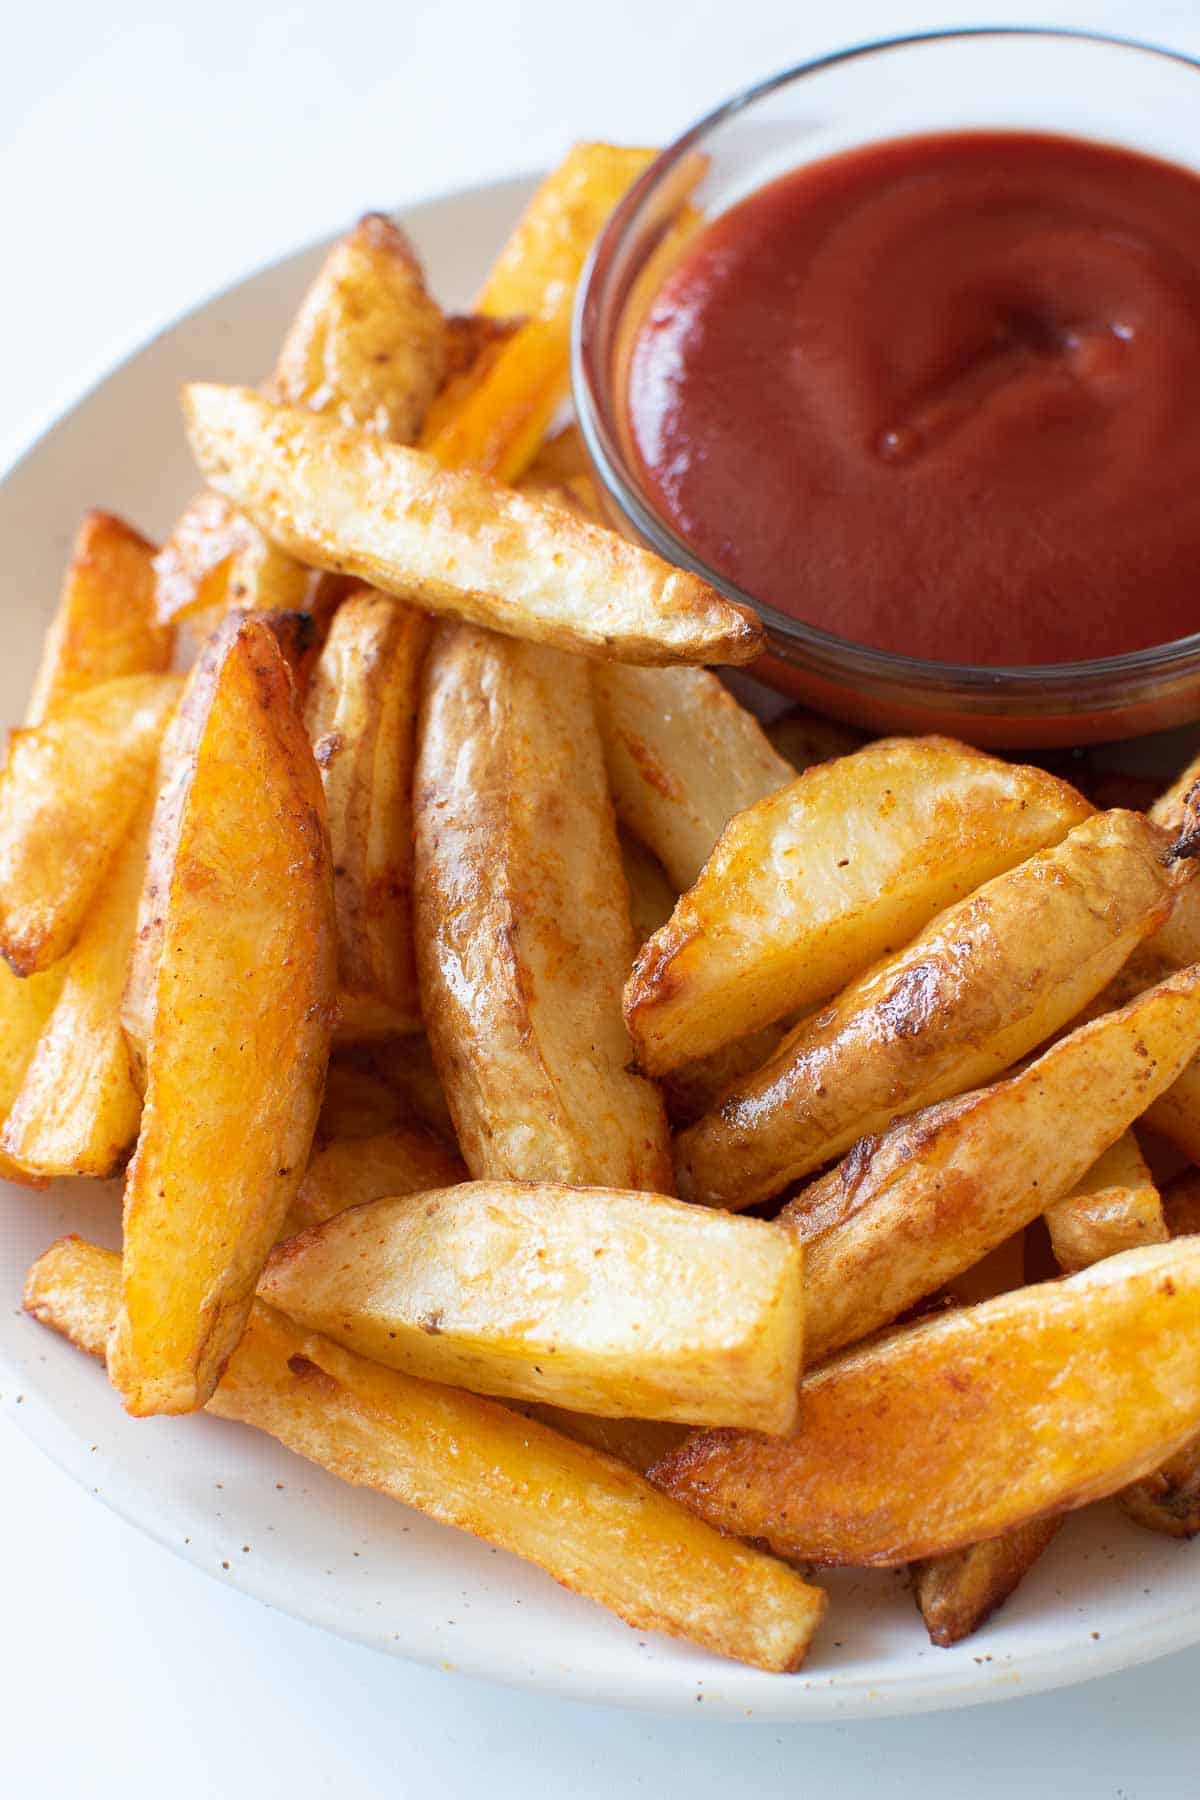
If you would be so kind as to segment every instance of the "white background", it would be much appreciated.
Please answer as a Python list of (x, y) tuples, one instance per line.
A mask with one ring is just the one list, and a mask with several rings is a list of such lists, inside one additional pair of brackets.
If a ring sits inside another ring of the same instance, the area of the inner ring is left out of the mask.
[[(848, 0), (833, 8), (792, 0), (591, 0), (332, 0), (319, 7), (208, 0), (190, 6), (12, 2), (0, 15), (0, 466), (122, 354), (195, 300), (362, 211), (549, 164), (575, 136), (661, 141), (735, 87), (813, 52), (879, 32), (1023, 17), (1010, 3)], [(1200, 1650), (1073, 1691), (926, 1719), (774, 1729), (648, 1719), (535, 1698), (392, 1662), (275, 1615), (202, 1575), (138, 1536), (65, 1479), (0, 1419), (0, 1794), (188, 1800), (202, 1796), (453, 1796), (687, 1794), (697, 1800), (752, 1788), (756, 1795), (901, 1796), (932, 1787), (950, 1796), (1037, 1795), (1145, 1800), (1200, 1792)], [(1037, 20), (1124, 30), (1200, 54), (1199, 0), (1133, 6), (1098, 1), (1040, 9)]]

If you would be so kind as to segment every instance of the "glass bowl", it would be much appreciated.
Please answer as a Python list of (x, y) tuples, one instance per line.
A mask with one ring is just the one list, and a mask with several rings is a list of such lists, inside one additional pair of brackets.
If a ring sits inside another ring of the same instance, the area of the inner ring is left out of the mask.
[(1200, 169), (1200, 63), (1153, 46), (1090, 33), (1015, 27), (932, 33), (858, 46), (782, 73), (735, 97), (701, 120), (659, 156), (615, 211), (597, 245), (581, 288), (573, 330), (573, 388), (580, 423), (612, 522), (672, 562), (693, 570), (731, 598), (756, 608), (765, 623), (769, 648), (752, 672), (770, 685), (826, 713), (872, 730), (939, 731), (999, 747), (1049, 747), (1137, 736), (1200, 718), (1200, 633), (1159, 647), (1101, 659), (1035, 666), (990, 667), (932, 662), (864, 646), (803, 623), (755, 599), (704, 563), (656, 509), (639, 478), (626, 415), (627, 363), (636, 328), (674, 260), (683, 208), (697, 205), (711, 220), (779, 174), (857, 145), (903, 135), (976, 128), (1041, 130), (1100, 140)]

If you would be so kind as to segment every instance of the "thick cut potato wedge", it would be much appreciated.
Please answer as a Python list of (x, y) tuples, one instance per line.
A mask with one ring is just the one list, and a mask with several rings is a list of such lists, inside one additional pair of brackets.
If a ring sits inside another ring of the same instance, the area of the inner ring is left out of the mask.
[(629, 892), (629, 909), (635, 944), (639, 946), (670, 917), (678, 894), (657, 859), (628, 832), (620, 831), (619, 838), (622, 863)]
[(744, 1038), (737, 1039), (693, 1061), (684, 1063), (663, 1077), (661, 1083), (669, 1116), (676, 1127), (693, 1125), (714, 1109), (726, 1094), (773, 1059), (789, 1032), (783, 1023), (766, 1026)]
[(632, 956), (633, 935), (586, 665), (549, 649), (463, 627), (442, 627), (430, 651), (415, 791), (417, 951), (424, 1015), (464, 1159), (474, 1177), (670, 1192), (672, 1178), (665, 1115), (657, 1089), (629, 1069), (631, 1049), (620, 1012), (621, 983)]
[(370, 1035), (398, 1035), (421, 1026), (412, 926), (412, 790), (420, 677), (430, 629), (426, 614), (369, 588), (347, 598), (335, 618), (310, 686), (305, 717), (326, 797), (332, 851), (338, 936), (339, 1007), (353, 1030), (355, 1002), (374, 1002), (379, 1014)]
[[(1146, 948), (1174, 967), (1184, 967), (1200, 960), (1200, 882), (1194, 861), (1175, 865), (1177, 887), (1175, 904), (1168, 918)], [(1169, 849), (1170, 837), (1164, 832), (1164, 843)]]
[(272, 543), (223, 496), (205, 489), (188, 504), (154, 561), (156, 617), (163, 623), (178, 621), (218, 622), (226, 612), (307, 612), (312, 605), (319, 576)]
[(72, 947), (151, 780), (163, 731), (180, 695), (181, 680), (167, 674), (127, 675), (75, 694), (38, 727), (11, 733), (9, 759), (0, 772), (0, 951), (17, 974), (27, 976), (48, 968)]
[(490, 272), (476, 300), (476, 311), (498, 317), (551, 314), (565, 308), (569, 315), (577, 282), (595, 240), (617, 203), (658, 153), (653, 149), (585, 142), (574, 145), (562, 162), (539, 187)]
[(682, 897), (670, 922), (641, 951), (626, 990), (626, 1015), (642, 1068), (660, 1075), (833, 994), (881, 956), (905, 943), (943, 908), (1062, 837), (1092, 811), (1073, 789), (1033, 768), (1011, 766), (948, 739), (883, 739), (850, 756), (811, 768), (786, 787), (740, 814), (726, 827), (696, 886)]
[(793, 770), (769, 743), (758, 722), (709, 671), (698, 669), (643, 669), (614, 665), (598, 666), (593, 673), (597, 713), (615, 808), (622, 823), (656, 854), (679, 891), (692, 887), (730, 818), (793, 780)]
[(103, 512), (90, 512), (82, 522), (64, 580), (58, 610), (48, 632), (26, 715), (26, 725), (35, 726), (73, 695), (120, 676), (161, 673), (170, 669), (174, 633), (155, 623), (153, 546), (121, 520)]
[(801, 1394), (801, 1428), (789, 1439), (731, 1430), (698, 1434), (653, 1469), (651, 1478), (720, 1529), (763, 1539), (782, 1555), (818, 1562), (893, 1565), (951, 1551), (1052, 1513), (1070, 1510), (1112, 1493), (1174, 1454), (1200, 1426), (1200, 1241), (1180, 1240), (1111, 1257), (1065, 1280), (1031, 1287), (903, 1329), (834, 1361), (805, 1380)]
[(1187, 1539), (1200, 1534), (1200, 1435), (1191, 1439), (1156, 1470), (1125, 1488), (1118, 1497), (1122, 1509), (1132, 1521), (1158, 1534)]
[(1173, 883), (1160, 858), (1159, 834), (1139, 813), (1113, 812), (1088, 818), (1058, 844), (1036, 854), (940, 915), (902, 951), (884, 960), (794, 1030), (764, 1066), (736, 1085), (675, 1145), (679, 1191), (690, 1200), (739, 1208), (773, 1196), (898, 1117), (993, 1079), (1057, 1032), (1106, 986), (1137, 946), (1162, 923), (1173, 903)]
[(932, 1643), (940, 1647), (949, 1647), (975, 1632), (1007, 1600), (1056, 1535), (1062, 1523), (1061, 1516), (1031, 1519), (998, 1537), (916, 1563), (913, 1570), (914, 1595)]
[(865, 1139), (841, 1164), (790, 1202), (780, 1217), (805, 1240), (806, 1346), (810, 1363), (886, 1324), (1071, 1191), (1102, 1154), (1170, 1083), (1200, 1046), (1200, 972), (1199, 968), (1175, 974), (1116, 1013), (1107, 1014), (1062, 1039), (1031, 1065), (1002, 1083), (899, 1121), (881, 1140)]
[(100, 895), (67, 961), (61, 992), (44, 1028), (0, 1140), (7, 1155), (30, 1175), (106, 1177), (116, 1172), (136, 1139), (142, 1106), (120, 1020), (120, 1004), (127, 977), (142, 889), (151, 810), (148, 797), (113, 863)]
[[(1192, 1161), (1200, 1165), (1200, 1056), (1187, 1064), (1168, 1088), (1148, 1106), (1143, 1123)], [(1164, 932), (1160, 930), (1149, 943), (1134, 954), (1105, 990), (1081, 1015), (1082, 1019), (1094, 1018), (1104, 1011), (1122, 1006), (1154, 985), (1168, 978), (1176, 966), (1175, 960), (1159, 953)]]
[(799, 773), (816, 764), (854, 753), (866, 742), (863, 732), (798, 707), (781, 714), (766, 727), (766, 734), (776, 751)]
[(207, 1401), (245, 1324), (257, 1279), (306, 1169), (325, 1076), (334, 1006), (336, 951), (328, 835), (318, 774), (277, 643), (263, 625), (233, 618), (192, 673), (185, 709), (194, 733), (169, 879), (161, 898), (163, 919), (141, 1132), (125, 1186), (122, 1308), (109, 1347), (109, 1373), (132, 1413), (189, 1412)]
[(1128, 1131), (1110, 1147), (1068, 1196), (1047, 1208), (1045, 1216), (1055, 1258), (1064, 1273), (1074, 1273), (1107, 1256), (1145, 1244), (1166, 1242), (1169, 1236), (1161, 1200), (1133, 1131)]
[(426, 1192), (451, 1186), (466, 1180), (466, 1171), (460, 1159), (437, 1138), (419, 1125), (397, 1125), (369, 1136), (334, 1139), (315, 1152), (279, 1235), (284, 1239), (318, 1225), (351, 1208), (390, 1197)]
[(569, 364), (570, 313), (562, 318), (530, 318), (491, 356), (486, 373), (463, 392), (459, 406), (435, 433), (424, 436), (422, 443), (444, 469), (476, 468), (512, 484), (525, 475), (565, 394)]
[[(256, 1427), (346, 1482), (366, 1486), (537, 1563), (563, 1585), (608, 1607), (638, 1629), (655, 1629), (689, 1639), (714, 1652), (780, 1673), (799, 1667), (822, 1617), (826, 1597), (786, 1565), (711, 1530), (624, 1465), (499, 1404), (382, 1368), (290, 1323), (275, 1310), (257, 1302), (208, 1408), (213, 1414)], [(120, 1258), (70, 1237), (51, 1247), (31, 1269), (24, 1294), (28, 1312), (82, 1348), (101, 1355), (119, 1300)]]
[(543, 1401), (594, 1415), (747, 1426), (776, 1433), (794, 1427), (802, 1347), (802, 1279), (798, 1242), (770, 1223), (715, 1216), (659, 1195), (481, 1181), (437, 1192), (385, 1199), (344, 1212), (276, 1249), (260, 1281), (259, 1295), (291, 1317), (380, 1362), (475, 1392)]
[(1189, 762), (1172, 783), (1150, 807), (1149, 814), (1151, 820), (1173, 836), (1177, 836), (1186, 823), (1186, 802), (1190, 793), (1200, 781), (1200, 755)]
[(501, 486), (477, 472), (443, 470), (432, 456), (337, 427), (303, 411), (274, 407), (251, 390), (194, 384), (185, 390), (185, 410), (192, 449), (213, 486), (245, 510), (273, 541), (312, 566), (357, 577), (399, 597), (505, 632), (593, 656), (648, 663), (750, 661), (762, 648), (762, 626), (747, 610), (724, 600), (704, 583), (613, 534)]
[(400, 443), (414, 443), (445, 373), (447, 359), (446, 320), (427, 290), (421, 266), (405, 234), (386, 215), (367, 213), (328, 255), (288, 332), (266, 392), (277, 402), (302, 407)]
[[(20, 1091), (45, 1026), (53, 1011), (66, 976), (67, 963), (63, 960), (42, 974), (26, 978), (18, 977), (0, 960), (0, 1122), (5, 1121)], [(32, 1176), (16, 1166), (4, 1152), (0, 1141), (0, 1178), (38, 1187), (46, 1185), (45, 1178)]]
[(486, 379), (505, 347), (524, 325), (523, 319), (500, 319), (473, 313), (449, 315), (445, 323), (446, 367), (442, 385), (429, 407), (417, 442), (422, 449), (429, 449), (443, 429), (456, 418)]

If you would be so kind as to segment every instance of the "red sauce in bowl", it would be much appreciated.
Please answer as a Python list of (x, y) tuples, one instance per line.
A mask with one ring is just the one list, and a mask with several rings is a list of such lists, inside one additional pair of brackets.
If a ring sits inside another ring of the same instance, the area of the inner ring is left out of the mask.
[(1166, 643), (1200, 629), (1200, 177), (1125, 149), (1048, 135), (974, 131), (883, 142), (798, 169), (756, 192), (700, 232), (664, 284), (639, 327), (630, 362), (629, 417), (643, 481), (659, 510), (710, 566), (785, 613), (859, 643), (940, 661), (1007, 666), (1099, 657)]

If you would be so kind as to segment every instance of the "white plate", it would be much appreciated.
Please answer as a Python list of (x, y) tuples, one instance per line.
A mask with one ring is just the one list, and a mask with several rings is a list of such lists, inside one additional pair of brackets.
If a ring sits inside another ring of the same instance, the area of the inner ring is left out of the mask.
[[(0, 1403), (58, 1464), (124, 1517), (213, 1575), (287, 1612), (393, 1654), (566, 1696), (667, 1713), (708, 1714), (773, 1721), (918, 1711), (992, 1700), (1083, 1680), (1200, 1641), (1200, 1552), (1136, 1530), (1107, 1508), (1074, 1518), (993, 1625), (949, 1652), (930, 1648), (901, 1574), (833, 1575), (831, 1611), (806, 1673), (772, 1678), (649, 1634), (644, 1638), (528, 1566), (378, 1496), (344, 1486), (254, 1432), (206, 1418), (134, 1422), (124, 1415), (99, 1368), (19, 1312), (22, 1277), (32, 1258), (65, 1229), (115, 1244), (119, 1211), (117, 1186), (62, 1182), (43, 1194), (8, 1186), (0, 1215)], [(256, 380), (270, 367), (281, 330), (320, 252), (309, 251), (280, 263), (206, 303), (119, 368), (43, 436), (0, 486), (0, 605), (5, 645), (0, 671), (0, 718), (19, 719), (74, 528), (87, 506), (103, 505), (160, 534), (195, 487), (175, 400), (184, 379)], [(529, 189), (511, 181), (432, 202), (406, 216), (441, 297), (464, 303)]]

